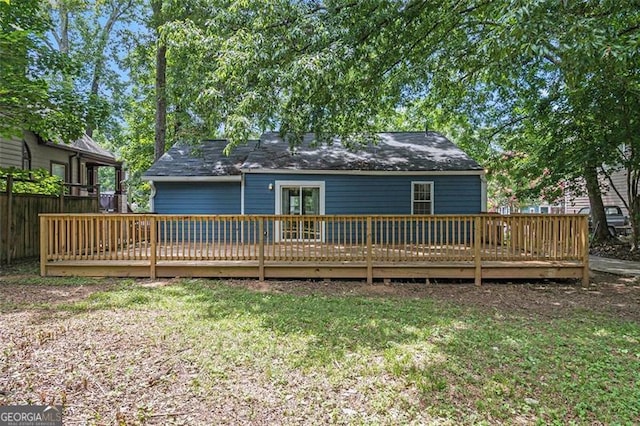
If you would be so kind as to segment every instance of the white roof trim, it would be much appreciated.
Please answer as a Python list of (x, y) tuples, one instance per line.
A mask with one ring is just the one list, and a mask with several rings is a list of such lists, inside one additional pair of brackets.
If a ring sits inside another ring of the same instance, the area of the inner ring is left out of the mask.
[(381, 175), (385, 176), (394, 175), (414, 175), (412, 176), (421, 175), (427, 176), (440, 175), (485, 175), (485, 170), (465, 170), (455, 171), (451, 170), (443, 171), (380, 171), (358, 170), (310, 170), (288, 169), (242, 169), (241, 173), (284, 174), (333, 175)]
[(241, 182), (241, 175), (222, 175), (220, 176), (143, 176), (142, 179), (144, 181), (163, 182)]

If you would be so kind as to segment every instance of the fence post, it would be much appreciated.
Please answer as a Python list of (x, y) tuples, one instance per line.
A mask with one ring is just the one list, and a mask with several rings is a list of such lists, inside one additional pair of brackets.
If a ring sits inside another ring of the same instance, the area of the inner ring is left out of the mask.
[(48, 223), (47, 219), (42, 214), (39, 216), (40, 224), (39, 228), (40, 236), (40, 273), (42, 277), (46, 276), (47, 249), (48, 233), (49, 235)]
[(157, 249), (157, 224), (155, 216), (150, 215), (150, 237), (151, 241), (150, 254), (150, 278), (155, 280), (156, 276)]
[(482, 264), (481, 260), (482, 238), (482, 216), (476, 216), (474, 220), (474, 251), (475, 273), (474, 275), (475, 279), (475, 285), (481, 285), (482, 277)]
[(366, 239), (366, 246), (367, 254), (366, 252), (367, 274), (367, 284), (373, 284), (373, 273), (372, 256), (373, 258), (372, 249), (372, 217), (367, 215), (367, 220), (366, 224), (367, 228)]
[(5, 248), (6, 254), (6, 261), (8, 266), (11, 262), (11, 251), (12, 243), (13, 207), (13, 177), (10, 173), (7, 177), (7, 183), (6, 188), (7, 192), (6, 227), (5, 226), (6, 232)]
[(65, 190), (65, 186), (64, 183), (61, 187), (61, 189), (59, 197), (59, 213), (64, 213), (64, 200), (65, 196), (64, 195)]
[(263, 282), (265, 278), (265, 274), (264, 255), (265, 255), (264, 248), (265, 250), (264, 243), (264, 238), (265, 218), (261, 217), (259, 221), (259, 250), (258, 254), (259, 270), (259, 280)]

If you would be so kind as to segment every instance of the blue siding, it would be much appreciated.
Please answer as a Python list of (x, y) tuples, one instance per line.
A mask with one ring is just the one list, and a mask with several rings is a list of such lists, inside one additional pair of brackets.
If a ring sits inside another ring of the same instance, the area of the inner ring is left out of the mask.
[[(411, 181), (431, 181), (434, 185), (434, 214), (476, 214), (481, 212), (481, 181), (478, 175), (451, 176), (447, 175), (423, 176), (391, 176), (321, 175), (263, 174), (246, 174), (245, 179), (245, 214), (275, 214), (275, 182), (280, 180), (321, 181), (325, 181), (325, 214), (411, 214)], [(269, 184), (274, 184), (274, 190), (269, 190)]]
[[(381, 176), (325, 175), (259, 174), (247, 174), (245, 178), (245, 214), (275, 214), (276, 181), (323, 181), (325, 185), (325, 215), (355, 214), (391, 214), (406, 215), (411, 213), (411, 181), (434, 182), (434, 214), (475, 214), (481, 212), (481, 181), (479, 175), (457, 176)], [(241, 210), (241, 187), (239, 182), (216, 183), (212, 182), (186, 183), (176, 183), (158, 182), (154, 206), (157, 213), (164, 214), (239, 214)], [(255, 231), (249, 226), (242, 230), (233, 225), (227, 225), (220, 229), (202, 229), (199, 224), (178, 221), (162, 232), (168, 232), (180, 240), (179, 234), (190, 240), (198, 240), (207, 233), (210, 237), (215, 233), (217, 241), (233, 241), (239, 238), (243, 231), (249, 235)], [(452, 229), (442, 230), (435, 223), (423, 230), (420, 224), (408, 231), (404, 225), (394, 224), (390, 226), (377, 226), (373, 233), (380, 238), (388, 237), (397, 242), (414, 240), (414, 235), (429, 234), (448, 240), (456, 231)], [(326, 240), (330, 242), (335, 232), (331, 225), (326, 227), (325, 234)], [(338, 231), (340, 235), (350, 234), (355, 238), (357, 227)], [(275, 236), (270, 223), (266, 230), (269, 241)], [(470, 235), (463, 235), (461, 240), (468, 240)], [(273, 190), (268, 188), (273, 183)]]
[(241, 214), (241, 187), (239, 182), (155, 182), (156, 194), (154, 201), (154, 209), (156, 213), (165, 214)]

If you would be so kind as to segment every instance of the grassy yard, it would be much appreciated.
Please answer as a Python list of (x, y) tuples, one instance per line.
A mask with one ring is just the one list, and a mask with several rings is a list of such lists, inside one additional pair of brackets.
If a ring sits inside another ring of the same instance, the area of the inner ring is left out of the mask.
[(79, 279), (42, 279), (28, 272), (0, 277), (0, 404), (62, 403), (68, 424), (583, 424), (631, 424), (640, 422), (640, 289), (636, 283), (603, 283), (587, 291), (572, 283), (494, 284), (477, 288), (468, 284), (367, 286), (359, 283), (268, 283), (182, 279), (158, 281)]

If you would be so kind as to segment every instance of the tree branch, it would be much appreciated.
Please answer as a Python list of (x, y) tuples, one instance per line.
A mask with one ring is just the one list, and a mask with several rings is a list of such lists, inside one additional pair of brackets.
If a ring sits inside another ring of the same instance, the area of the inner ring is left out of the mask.
[(517, 117), (504, 124), (490, 134), (488, 138), (489, 140), (493, 138), (495, 136), (500, 133), (508, 127), (518, 123), (529, 117), (529, 115), (522, 115), (524, 116)]

